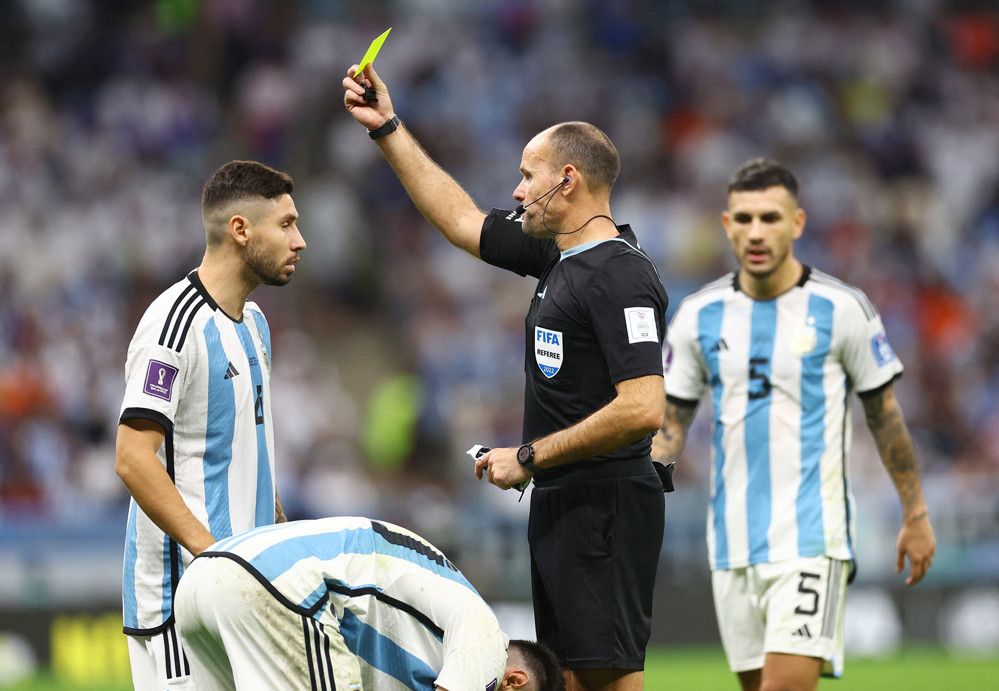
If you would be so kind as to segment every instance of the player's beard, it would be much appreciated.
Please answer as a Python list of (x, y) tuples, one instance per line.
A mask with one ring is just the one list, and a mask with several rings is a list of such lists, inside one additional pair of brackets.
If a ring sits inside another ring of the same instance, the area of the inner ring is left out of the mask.
[(777, 247), (769, 246), (764, 248), (769, 256), (769, 262), (762, 266), (751, 263), (748, 259), (748, 247), (743, 250), (743, 259), (741, 263), (742, 267), (748, 274), (758, 278), (768, 278), (780, 270), (789, 259), (789, 247)]
[(284, 275), (283, 271), (287, 262), (282, 259), (275, 259), (269, 256), (261, 246), (261, 242), (251, 239), (247, 245), (246, 260), (246, 266), (259, 283), (275, 286), (284, 286), (290, 281), (291, 275)]

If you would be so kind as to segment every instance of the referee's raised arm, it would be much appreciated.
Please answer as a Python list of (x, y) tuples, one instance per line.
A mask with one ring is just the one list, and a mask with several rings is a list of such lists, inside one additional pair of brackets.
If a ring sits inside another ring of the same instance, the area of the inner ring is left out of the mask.
[(386, 86), (371, 65), (366, 66), (361, 80), (366, 79), (375, 92), (376, 98), (365, 100), (365, 87), (353, 78), (357, 65), (352, 65), (343, 81), (345, 107), (354, 118), (369, 131), (369, 136), (377, 142), (386, 160), (395, 172), (406, 191), (425, 218), (441, 232), (448, 241), (476, 257), (480, 257), (480, 235), (485, 216), (465, 190), (445, 171), (434, 162), (397, 118)]

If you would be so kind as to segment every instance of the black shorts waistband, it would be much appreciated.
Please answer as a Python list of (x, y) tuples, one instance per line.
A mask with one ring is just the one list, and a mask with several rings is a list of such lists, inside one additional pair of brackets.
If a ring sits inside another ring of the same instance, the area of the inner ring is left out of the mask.
[(535, 486), (539, 488), (546, 488), (587, 481), (647, 475), (656, 475), (650, 456), (646, 456), (641, 458), (582, 462), (565, 465), (546, 472), (540, 477), (535, 477), (533, 481)]

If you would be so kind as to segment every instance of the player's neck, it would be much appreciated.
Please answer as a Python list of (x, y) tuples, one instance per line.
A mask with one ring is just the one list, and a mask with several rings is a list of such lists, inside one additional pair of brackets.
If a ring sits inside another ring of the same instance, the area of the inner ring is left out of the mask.
[(228, 257), (220, 252), (207, 251), (198, 270), (198, 275), (209, 294), (230, 318), (237, 321), (241, 319), (247, 297), (258, 284), (247, 279), (244, 264), (236, 258)]
[(758, 276), (751, 274), (744, 269), (739, 270), (739, 288), (750, 297), (759, 300), (768, 300), (778, 297), (795, 286), (801, 278), (804, 268), (802, 264), (792, 256), (773, 272), (764, 276)]

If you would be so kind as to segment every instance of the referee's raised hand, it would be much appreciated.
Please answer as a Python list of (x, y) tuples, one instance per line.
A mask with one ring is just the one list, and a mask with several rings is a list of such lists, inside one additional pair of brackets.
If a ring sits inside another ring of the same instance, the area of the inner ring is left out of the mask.
[[(386, 86), (375, 71), (372, 65), (367, 65), (361, 75), (354, 75), (359, 65), (355, 64), (348, 69), (347, 75), (342, 82), (344, 90), (344, 104), (347, 111), (362, 125), (370, 131), (379, 128), (396, 115)], [(365, 98), (366, 91), (370, 88), (374, 90), (374, 98)]]

